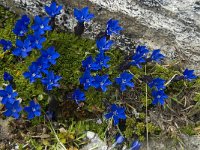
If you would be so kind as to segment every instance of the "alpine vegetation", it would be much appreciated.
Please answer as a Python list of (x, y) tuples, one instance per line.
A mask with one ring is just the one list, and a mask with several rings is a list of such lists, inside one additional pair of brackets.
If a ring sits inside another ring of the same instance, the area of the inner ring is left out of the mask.
[[(136, 45), (136, 48), (130, 52), (122, 52), (116, 48), (116, 44), (115, 37), (120, 35), (125, 29), (121, 26), (119, 21), (111, 18), (105, 23), (106, 28), (97, 35), (95, 40), (88, 46), (85, 39), (81, 37), (87, 29), (86, 26), (91, 25), (95, 15), (89, 11), (89, 7), (79, 8), (75, 8), (73, 12), (76, 23), (74, 29), (74, 33), (66, 36), (56, 28), (55, 21), (57, 16), (64, 12), (64, 7), (52, 0), (52, 3), (44, 7), (46, 15), (42, 16), (38, 15), (31, 19), (26, 15), (22, 15), (16, 22), (12, 31), (15, 39), (8, 39), (4, 38), (0, 39), (0, 43), (2, 54), (0, 57), (5, 63), (3, 62), (2, 84), (0, 88), (0, 101), (4, 117), (11, 117), (15, 119), (28, 119), (30, 123), (34, 123), (41, 119), (52, 121), (58, 121), (59, 116), (66, 121), (59, 124), (59, 129), (54, 130), (51, 123), (50, 128), (57, 140), (56, 142), (64, 144), (68, 146), (82, 146), (84, 142), (79, 142), (86, 137), (81, 135), (87, 130), (93, 130), (92, 127), (104, 138), (113, 141), (108, 149), (113, 149), (116, 147), (122, 150), (122, 145), (126, 144), (129, 150), (139, 150), (143, 145), (142, 143), (145, 139), (146, 134), (160, 131), (147, 119), (149, 114), (148, 108), (155, 110), (159, 109), (158, 113), (170, 107), (174, 101), (183, 104), (177, 100), (176, 96), (184, 95), (182, 87), (192, 88), (196, 87), (198, 76), (195, 75), (194, 71), (187, 68), (183, 70), (169, 72), (163, 65), (165, 57), (159, 49), (151, 50), (147, 45)], [(50, 141), (42, 141), (48, 145)], [(65, 124), (73, 121), (72, 125)], [(79, 44), (73, 45), (75, 40)], [(11, 68), (10, 63), (15, 63)], [(78, 123), (81, 119), (84, 123)], [(68, 130), (62, 129), (67, 126)], [(23, 83), (18, 81), (23, 79)], [(20, 70), (23, 66), (24, 70)], [(29, 94), (25, 93), (29, 90)], [(81, 130), (79, 134), (78, 128)], [(68, 41), (64, 38), (69, 38)], [(153, 130), (152, 132), (147, 129)], [(68, 118), (62, 117), (67, 116)]]

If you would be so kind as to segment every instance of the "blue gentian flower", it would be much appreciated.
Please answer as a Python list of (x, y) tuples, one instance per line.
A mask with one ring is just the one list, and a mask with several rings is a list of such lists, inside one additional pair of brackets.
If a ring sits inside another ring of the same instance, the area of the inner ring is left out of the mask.
[(34, 31), (36, 33), (41, 35), (45, 33), (45, 31), (49, 31), (52, 30), (51, 26), (48, 25), (50, 20), (50, 18), (46, 17), (42, 18), (38, 16), (35, 16), (34, 23), (31, 27)]
[(146, 62), (146, 54), (150, 51), (145, 47), (147, 46), (138, 46), (136, 49), (136, 53), (133, 55), (132, 60), (130, 64), (134, 66), (137, 66), (138, 68), (142, 68), (141, 65), (141, 64)]
[(115, 105), (117, 104), (112, 104), (110, 110), (110, 112), (105, 115), (105, 118), (108, 119), (113, 118), (114, 122), (114, 125), (117, 125), (119, 123), (119, 119), (126, 119), (125, 110), (125, 108)]
[(185, 69), (184, 73), (183, 71), (184, 79), (185, 79), (190, 81), (197, 78), (198, 77), (194, 74), (194, 70)]
[(13, 30), (14, 34), (16, 34), (18, 36), (26, 36), (24, 35), (28, 32), (28, 28), (25, 26), (24, 25), (22, 22), (17, 22), (14, 29)]
[(151, 89), (152, 88), (154, 87), (158, 90), (162, 90), (166, 88), (165, 85), (165, 80), (164, 80), (160, 78), (156, 78), (152, 80), (148, 85)]
[(94, 80), (94, 78), (90, 75), (90, 71), (88, 70), (86, 70), (83, 75), (79, 80), (81, 84), (83, 84), (85, 90), (88, 90), (89, 87), (93, 85), (92, 84)]
[(145, 54), (149, 53), (149, 51), (146, 46), (137, 46), (136, 51), (136, 53), (142, 55), (147, 55)]
[(84, 8), (80, 10), (76, 8), (74, 10), (74, 16), (77, 20), (79, 23), (88, 22), (92, 19), (94, 18), (94, 14), (90, 14), (89, 12), (89, 8), (88, 7), (84, 7)]
[(33, 62), (33, 64), (35, 64), (37, 66), (38, 70), (39, 70), (44, 73), (47, 74), (48, 72), (48, 68), (49, 70), (50, 64), (45, 62), (47, 62), (47, 60), (43, 57), (39, 57), (36, 62)]
[(114, 147), (117, 147), (115, 146), (123, 143), (125, 139), (122, 135), (118, 134), (115, 139), (115, 143), (113, 143), (111, 147), (110, 148), (110, 149), (114, 149)]
[(3, 114), (7, 117), (12, 117), (16, 119), (18, 119), (20, 115), (19, 113), (22, 111), (22, 106), (21, 108), (20, 104), (18, 100), (16, 100), (12, 103), (9, 103), (9, 102), (5, 104), (5, 108), (7, 109)]
[(134, 141), (132, 142), (130, 150), (139, 150), (141, 146), (141, 143), (140, 142), (136, 140), (137, 141)]
[(152, 54), (150, 58), (151, 60), (156, 62), (159, 63), (161, 59), (165, 58), (165, 56), (161, 54), (159, 49), (157, 50), (153, 50)]
[(28, 25), (30, 24), (30, 20), (28, 16), (26, 15), (24, 15), (20, 18), (22, 19), (17, 20), (17, 21), (13, 30), (14, 34), (16, 34), (18, 36), (24, 36), (28, 31)]
[(85, 60), (82, 61), (82, 67), (87, 70), (90, 70), (92, 66), (93, 62), (93, 60), (92, 56), (88, 56)]
[(164, 90), (157, 91), (153, 90), (152, 93), (153, 98), (154, 98), (152, 102), (153, 105), (155, 105), (159, 103), (162, 105), (164, 105), (165, 101), (165, 99), (169, 98), (168, 97), (164, 92)]
[(11, 85), (10, 85), (6, 86), (7, 87), (3, 90), (0, 90), (0, 96), (3, 97), (1, 103), (4, 104), (9, 103), (13, 104), (15, 102), (16, 98), (18, 95), (18, 93), (17, 92), (13, 92), (13, 89)]
[(16, 41), (16, 47), (12, 52), (13, 55), (17, 56), (21, 56), (23, 58), (27, 57), (29, 54), (30, 51), (31, 53), (32, 48), (30, 44), (31, 44), (29, 40), (30, 39), (26, 39), (24, 42), (18, 39)]
[(4, 76), (2, 77), (4, 77), (4, 81), (9, 81), (9, 82), (13, 81), (13, 76), (8, 73), (9, 72), (4, 72)]
[(39, 104), (37, 102), (36, 104), (34, 100), (32, 100), (29, 102), (29, 106), (24, 107), (24, 111), (27, 112), (28, 116), (27, 118), (30, 120), (37, 116), (40, 116), (41, 114), (41, 108)]
[(107, 35), (118, 34), (120, 34), (120, 31), (124, 29), (123, 28), (119, 26), (119, 21), (117, 20), (111, 19), (107, 22), (107, 26), (106, 33)]
[(84, 91), (83, 93), (80, 89), (76, 89), (72, 95), (73, 100), (75, 100), (78, 105), (80, 103), (78, 102), (85, 101), (86, 98), (85, 97)]
[(28, 28), (22, 24), (20, 23), (22, 22), (17, 22), (14, 29), (13, 30), (14, 34), (16, 34), (18, 36), (23, 36), (28, 32)]
[(96, 60), (93, 65), (92, 69), (95, 70), (102, 70), (103, 67), (108, 68), (111, 66), (108, 64), (106, 64), (110, 61), (110, 57), (106, 56), (105, 55), (104, 53), (100, 53), (96, 56), (95, 60)]
[(122, 144), (123, 143), (125, 139), (124, 136), (123, 136), (119, 134), (116, 136), (116, 143), (118, 144)]
[(33, 35), (29, 35), (28, 38), (31, 43), (31, 47), (35, 49), (40, 49), (38, 50), (42, 49), (43, 45), (42, 47), (43, 42), (47, 41), (46, 40), (46, 38), (41, 36), (40, 34), (35, 34)]
[(63, 7), (61, 6), (57, 6), (56, 2), (53, 1), (49, 7), (47, 6), (45, 6), (45, 10), (47, 14), (51, 17), (55, 17), (55, 16), (60, 14)]
[(30, 24), (30, 19), (27, 15), (23, 15), (21, 18), (21, 23), (22, 21), (24, 25), (27, 26)]
[(146, 61), (143, 55), (139, 54), (135, 54), (135, 56), (134, 54), (130, 63), (130, 65), (137, 66), (138, 68), (142, 68), (141, 64), (146, 62)]
[(95, 79), (93, 83), (92, 84), (96, 89), (99, 88), (101, 88), (103, 92), (106, 92), (107, 90), (107, 86), (111, 85), (113, 83), (109, 80), (109, 76), (107, 75), (105, 75), (101, 76), (97, 75), (93, 78)]
[(100, 52), (104, 52), (110, 49), (111, 47), (114, 43), (112, 40), (108, 40), (107, 42), (106, 37), (102, 37), (102, 38), (96, 41), (97, 48), (98, 48)]
[(49, 63), (55, 65), (56, 63), (56, 59), (60, 57), (60, 54), (55, 51), (55, 47), (50, 47), (46, 50), (42, 50), (41, 53), (42, 51), (42, 56), (40, 57), (43, 57), (45, 62), (43, 63)]
[(47, 74), (47, 78), (46, 76), (45, 78), (41, 80), (44, 85), (47, 86), (47, 90), (52, 90), (54, 86), (55, 87), (59, 87), (59, 83), (58, 82), (61, 78), (61, 76), (58, 76), (53, 73), (53, 71), (49, 71)]
[(2, 39), (1, 38), (0, 43), (3, 47), (3, 51), (5, 52), (6, 50), (10, 50), (12, 47), (12, 42), (11, 41), (7, 41), (7, 40)]
[(36, 81), (36, 79), (41, 78), (42, 78), (42, 76), (41, 72), (38, 67), (37, 64), (33, 63), (29, 66), (29, 71), (23, 73), (23, 75), (25, 78), (30, 80), (30, 83), (32, 83)]
[(126, 90), (126, 86), (128, 86), (132, 88), (134, 87), (134, 83), (132, 82), (131, 81), (134, 75), (131, 74), (127, 72), (123, 72), (120, 76), (121, 77), (116, 78), (115, 80), (118, 85), (120, 85), (120, 89), (122, 92)]
[(85, 60), (82, 61), (82, 67), (86, 70), (98, 70), (99, 66), (99, 65), (94, 63), (93, 60), (92, 56), (88, 56)]

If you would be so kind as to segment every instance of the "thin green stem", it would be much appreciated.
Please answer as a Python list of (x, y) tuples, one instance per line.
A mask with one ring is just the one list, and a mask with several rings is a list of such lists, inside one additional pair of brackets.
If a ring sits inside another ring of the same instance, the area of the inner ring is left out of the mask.
[(123, 137), (123, 134), (120, 129), (118, 125), (117, 124), (117, 128), (121, 136), (122, 135)]
[[(149, 138), (148, 131), (149, 133), (148, 128), (148, 86), (146, 82), (146, 88), (145, 92), (146, 90), (145, 96), (146, 94), (145, 98), (146, 96), (146, 132), (147, 146), (147, 150), (149, 150)], [(147, 71), (146, 66), (145, 64), (145, 75), (147, 75)]]
[[(50, 119), (47, 117), (46, 117), (49, 122), (51, 131), (53, 132), (56, 139), (58, 143), (63, 149), (63, 150), (67, 150), (63, 143), (60, 141), (55, 130), (54, 129)], [(46, 116), (46, 114), (45, 111), (42, 109), (42, 110)]]
[(172, 82), (172, 80), (179, 74), (177, 74), (173, 75), (173, 77), (164, 85), (166, 86)]
[(61, 145), (64, 150), (67, 150), (65, 146), (63, 144), (59, 139), (52, 125), (50, 119), (49, 121), (50, 125), (55, 137), (56, 138), (58, 143)]

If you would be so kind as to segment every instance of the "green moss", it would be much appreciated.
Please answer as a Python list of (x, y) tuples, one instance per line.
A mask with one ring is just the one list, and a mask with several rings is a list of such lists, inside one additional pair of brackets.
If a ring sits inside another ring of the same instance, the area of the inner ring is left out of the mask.
[(53, 33), (49, 33), (47, 39), (48, 39), (45, 45), (45, 47), (51, 46), (55, 46), (56, 47), (56, 51), (60, 54), (60, 58), (58, 60), (56, 65), (52, 67), (54, 71), (61, 75), (63, 79), (62, 78), (61, 84), (66, 90), (70, 90), (74, 88), (69, 86), (70, 85), (76, 86), (79, 85), (79, 79), (82, 73), (80, 70), (81, 69), (82, 61), (85, 58), (90, 54), (95, 54), (95, 44), (93, 41), (81, 38), (79, 38), (72, 34), (68, 33), (64, 33), (52, 32)]
[(191, 136), (196, 134), (196, 131), (194, 130), (195, 126), (193, 125), (188, 125), (183, 127), (179, 130), (183, 133)]
[(158, 135), (161, 131), (161, 129), (157, 126), (152, 123), (148, 123), (148, 130), (150, 134), (157, 134)]
[(132, 72), (135, 76), (133, 77), (138, 78), (139, 78), (143, 76), (144, 74), (144, 69), (141, 69), (135, 66), (131, 66), (129, 70), (131, 71), (131, 74)]
[(8, 11), (4, 11), (6, 10), (1, 6), (0, 7), (0, 38), (5, 38), (3, 39), (12, 40), (10, 41), (14, 42), (16, 38), (14, 34), (13, 35), (12, 30), (14, 26), (13, 26), (16, 20), (16, 15)]
[(124, 131), (125, 137), (130, 138), (132, 138), (133, 134), (133, 126), (135, 125), (136, 121), (134, 118), (127, 118), (126, 121), (126, 130)]
[(76, 132), (79, 132), (79, 134), (82, 134), (86, 131), (92, 131), (98, 134), (99, 137), (103, 140), (105, 137), (105, 132), (107, 127), (107, 123), (105, 122), (104, 122), (101, 124), (96, 123), (94, 120), (92, 121), (86, 121), (80, 122), (82, 121), (77, 122), (75, 126)]
[[(126, 137), (131, 139), (132, 138), (137, 137), (141, 140), (139, 141), (144, 141), (145, 139), (146, 129), (145, 118), (145, 114), (141, 113), (141, 117), (136, 120), (136, 119), (132, 117), (133, 118), (127, 118), (126, 123), (126, 131), (125, 129), (124, 133)], [(151, 123), (148, 123), (148, 132), (153, 135), (154, 134), (158, 135), (160, 133), (161, 129), (157, 126)]]
[(157, 77), (167, 80), (171, 78), (176, 74), (179, 72), (173, 70), (175, 69), (173, 68), (170, 69), (160, 65), (156, 64), (152, 66), (151, 65), (147, 66), (147, 74), (148, 74), (155, 78)]
[(200, 93), (196, 93), (194, 97), (194, 101), (199, 102), (200, 102)]

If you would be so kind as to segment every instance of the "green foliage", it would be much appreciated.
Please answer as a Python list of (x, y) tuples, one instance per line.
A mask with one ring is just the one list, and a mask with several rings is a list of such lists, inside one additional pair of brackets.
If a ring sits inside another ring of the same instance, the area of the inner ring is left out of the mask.
[[(124, 131), (125, 137), (129, 138), (130, 139), (137, 137), (138, 137), (140, 141), (144, 141), (145, 139), (146, 128), (145, 119), (145, 114), (141, 113), (139, 116), (139, 117), (137, 120), (135, 117), (129, 118), (127, 118), (126, 123), (126, 130)], [(161, 130), (160, 128), (152, 123), (148, 123), (148, 132), (153, 135), (154, 134), (159, 134)]]
[(172, 67), (169, 68), (168, 66), (168, 68), (160, 65), (158, 64), (154, 64), (156, 65), (151, 66), (153, 65), (148, 65), (147, 68), (147, 73), (151, 75), (155, 78), (157, 77), (167, 80), (171, 78), (176, 74), (180, 72), (174, 71), (174, 68)]
[(179, 130), (183, 133), (191, 136), (196, 134), (196, 131), (194, 130), (195, 126), (193, 125), (188, 125), (183, 127)]
[(196, 93), (194, 97), (194, 101), (199, 102), (200, 102), (200, 93)]
[(141, 75), (144, 75), (144, 69), (139, 69), (139, 68), (135, 66), (131, 66), (129, 70), (135, 75), (135, 78), (139, 78), (143, 76)]
[(61, 84), (66, 90), (70, 90), (74, 88), (72, 86), (76, 87), (79, 83), (79, 80), (78, 80), (82, 73), (81, 74), (80, 68), (81, 70), (82, 60), (85, 58), (90, 54), (94, 54), (95, 52), (95, 44), (94, 42), (90, 40), (77, 37), (75, 35), (68, 33), (63, 33), (53, 32), (48, 34), (47, 41), (45, 45), (45, 47), (51, 46), (55, 46), (56, 47), (56, 51), (60, 54), (60, 58), (58, 59), (57, 64), (52, 68), (63, 77)]
[(3, 38), (7, 40), (12, 40), (10, 41), (14, 42), (16, 38), (14, 34), (12, 32), (13, 26), (16, 20), (16, 15), (8, 11), (4, 11), (6, 10), (1, 6), (0, 7), (0, 38)]
[[(31, 63), (32, 62), (36, 60), (39, 55), (39, 51), (33, 51), (31, 55), (27, 59), (21, 60), (18, 59), (8, 52), (3, 53), (3, 51), (1, 47), (0, 50), (0, 84), (2, 87), (3, 81), (3, 74), (5, 71), (10, 73), (14, 78), (14, 81), (16, 85), (16, 89), (19, 94), (19, 95), (23, 100), (28, 101), (34, 97), (40, 94), (44, 94), (43, 90), (43, 86), (39, 83), (34, 84), (30, 84), (28, 80), (27, 80), (23, 77), (23, 73), (28, 70), (28, 67)], [(15, 40), (16, 38), (14, 34), (12, 32), (13, 27), (16, 20), (16, 15), (13, 14), (8, 11), (5, 11), (1, 6), (0, 9), (0, 35), (0, 39), (5, 38), (3, 39), (10, 40), (15, 44)]]

